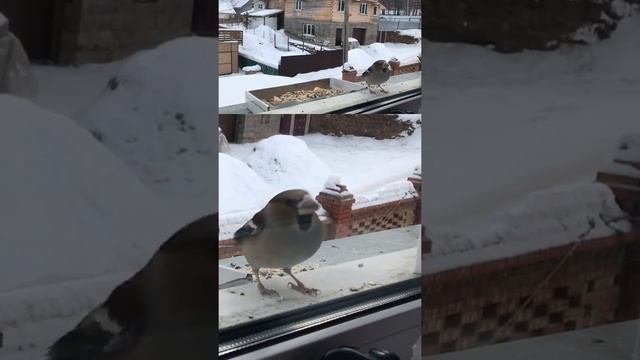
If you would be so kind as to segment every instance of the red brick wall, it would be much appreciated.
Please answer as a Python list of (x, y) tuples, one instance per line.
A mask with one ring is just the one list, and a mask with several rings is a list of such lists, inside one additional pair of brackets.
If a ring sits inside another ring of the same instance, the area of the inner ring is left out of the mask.
[[(631, 290), (624, 285), (625, 276), (624, 271), (627, 242), (640, 240), (637, 234), (594, 239), (578, 245), (574, 252), (544, 287), (540, 289), (526, 307), (524, 302), (533, 295), (538, 286), (558, 265), (573, 245), (566, 245), (499, 260), (482, 263), (433, 274), (423, 275), (423, 302), (422, 306), (423, 326), (423, 355), (434, 354), (576, 329), (613, 322), (620, 304), (620, 293)], [(637, 284), (630, 285), (635, 289)]]
[(351, 220), (351, 231), (350, 236), (391, 229), (403, 227), (417, 224), (416, 219), (420, 219), (416, 214), (416, 207), (420, 204), (420, 199), (413, 199), (395, 201), (375, 206), (358, 209), (352, 211)]

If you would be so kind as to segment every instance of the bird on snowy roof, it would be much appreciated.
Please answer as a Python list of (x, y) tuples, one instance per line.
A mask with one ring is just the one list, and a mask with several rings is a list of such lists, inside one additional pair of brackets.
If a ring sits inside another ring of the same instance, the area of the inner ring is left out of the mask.
[(296, 282), (287, 284), (290, 288), (301, 293), (315, 296), (320, 292), (316, 289), (308, 288), (292, 274), (292, 267), (308, 259), (316, 253), (322, 243), (322, 228), (320, 220), (316, 212), (319, 208), (318, 203), (312, 199), (307, 191), (294, 189), (282, 192), (272, 198), (264, 208), (257, 213), (234, 234), (234, 238), (241, 248), (242, 252), (252, 269), (254, 278), (261, 294), (280, 296), (276, 291), (265, 287), (259, 277), (261, 268), (280, 268)]
[(215, 305), (218, 291), (217, 280), (218, 213), (204, 217), (189, 224), (170, 237), (156, 252), (145, 266), (130, 278), (116, 287), (104, 302), (84, 317), (76, 327), (56, 341), (48, 350), (48, 360), (115, 360), (152, 359), (156, 360), (195, 359), (214, 359), (218, 354), (214, 339), (217, 329), (217, 309)]
[(377, 85), (381, 90), (383, 92), (389, 92), (382, 88), (381, 84), (382, 84), (389, 80), (391, 74), (390, 67), (388, 62), (384, 60), (376, 60), (364, 73), (363, 71), (362, 77), (365, 81), (371, 93), (375, 92), (371, 88), (372, 85)]

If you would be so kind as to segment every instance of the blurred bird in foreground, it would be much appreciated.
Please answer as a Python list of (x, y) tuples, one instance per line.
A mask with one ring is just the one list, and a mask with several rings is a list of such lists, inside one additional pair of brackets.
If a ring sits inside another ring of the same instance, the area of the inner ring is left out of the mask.
[(49, 349), (47, 359), (52, 360), (139, 360), (146, 359), (165, 360), (186, 359), (209, 360), (217, 357), (218, 350), (214, 340), (217, 329), (217, 309), (216, 304), (218, 292), (217, 280), (218, 213), (201, 218), (189, 224), (170, 237), (157, 251), (141, 270), (113, 290), (106, 301), (86, 315), (76, 327), (56, 341)]
[(292, 277), (296, 284), (288, 283), (289, 287), (304, 294), (315, 295), (320, 294), (317, 289), (308, 288), (292, 274), (291, 268), (313, 256), (320, 247), (322, 240), (322, 232), (321, 223), (316, 212), (320, 207), (305, 190), (287, 190), (273, 197), (267, 205), (234, 234), (234, 238), (241, 248), (242, 252), (252, 269), (260, 294), (280, 296), (276, 291), (265, 287), (260, 280), (258, 271), (262, 268), (282, 268), (285, 273)]
[(386, 93), (389, 92), (382, 88), (381, 84), (389, 80), (391, 73), (389, 65), (385, 60), (376, 60), (362, 75), (362, 77), (366, 82), (371, 93), (375, 92), (371, 89), (371, 85), (376, 85), (380, 88), (382, 92)]

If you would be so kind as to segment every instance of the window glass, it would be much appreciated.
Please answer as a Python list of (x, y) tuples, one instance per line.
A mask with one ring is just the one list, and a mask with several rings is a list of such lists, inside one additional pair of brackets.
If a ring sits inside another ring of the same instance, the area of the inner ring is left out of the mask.
[[(289, 311), (304, 315), (307, 308), (371, 291), (379, 291), (419, 276), (419, 257), (421, 186), (421, 119), (419, 115), (334, 115), (330, 116), (286, 115), (244, 115), (221, 120), (221, 131), (225, 139), (225, 151), (219, 154), (220, 198), (220, 294), (219, 323), (221, 330), (237, 327)], [(275, 266), (276, 261), (281, 266), (289, 266), (294, 277), (300, 279), (301, 285), (286, 272), (290, 269)], [(300, 212), (314, 215), (310, 223)], [(303, 189), (300, 192), (282, 194), (292, 189)]]

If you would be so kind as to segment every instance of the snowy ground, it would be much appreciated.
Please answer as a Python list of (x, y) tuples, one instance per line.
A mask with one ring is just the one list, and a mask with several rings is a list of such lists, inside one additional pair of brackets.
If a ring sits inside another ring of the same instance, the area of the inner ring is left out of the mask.
[[(419, 126), (412, 135), (403, 138), (384, 140), (375, 140), (371, 138), (348, 136), (339, 137), (315, 134), (298, 137), (278, 135), (253, 144), (231, 144), (230, 154), (220, 154), (219, 163), (220, 171), (219, 190), (220, 196), (219, 209), (221, 216), (221, 239), (225, 239), (257, 211), (264, 206), (271, 197), (281, 191), (292, 188), (302, 188), (315, 195), (323, 189), (325, 181), (331, 176), (338, 176), (359, 201), (365, 201), (389, 187), (400, 189), (421, 161), (421, 130)], [(406, 119), (418, 120), (419, 116), (407, 114)]]
[(4, 346), (0, 351), (0, 358), (9, 360), (42, 358), (47, 346), (75, 325), (80, 318), (102, 301), (115, 286), (140, 268), (168, 237), (185, 224), (217, 208), (217, 193), (212, 186), (217, 172), (213, 166), (216, 154), (214, 126), (216, 104), (211, 99), (216, 90), (215, 39), (191, 37), (175, 40), (115, 63), (71, 67), (33, 66), (39, 82), (39, 95), (32, 102), (0, 95), (0, 161), (3, 165), (0, 185), (0, 330), (4, 335)]
[[(216, 152), (211, 135), (216, 130), (213, 123), (216, 107), (209, 97), (216, 91), (216, 69), (210, 65), (216, 62), (215, 55), (211, 50), (217, 42), (210, 38), (187, 37), (168, 42), (155, 49), (140, 52), (122, 61), (104, 64), (91, 64), (78, 67), (34, 66), (34, 72), (39, 81), (40, 90), (35, 102), (44, 107), (73, 119), (84, 128), (100, 136), (103, 144), (127, 163), (141, 181), (157, 195), (174, 203), (191, 206), (201, 213), (211, 212), (215, 207), (217, 200), (210, 185), (215, 179), (215, 169), (210, 166), (214, 161)], [(111, 89), (109, 84), (116, 86)]]
[(243, 43), (239, 48), (239, 53), (245, 57), (264, 64), (276, 69), (279, 68), (280, 59), (282, 56), (303, 55), (308, 53), (292, 46), (287, 48), (288, 37), (281, 31), (275, 31), (271, 28), (267, 26), (262, 25), (257, 28), (244, 30), (243, 39)]
[(623, 133), (640, 131), (639, 113), (640, 75), (637, 66), (640, 61), (640, 43), (636, 40), (640, 27), (640, 15), (622, 22), (612, 38), (593, 45), (568, 47), (555, 52), (528, 52), (510, 55), (499, 54), (481, 47), (457, 44), (443, 44), (429, 43), (424, 47), (425, 75), (423, 114), (425, 134), (423, 167), (426, 177), (424, 192), (427, 220), (430, 225), (457, 225), (478, 223), (490, 212), (511, 204), (524, 194), (553, 186), (594, 180), (597, 171), (609, 166), (618, 139)]

